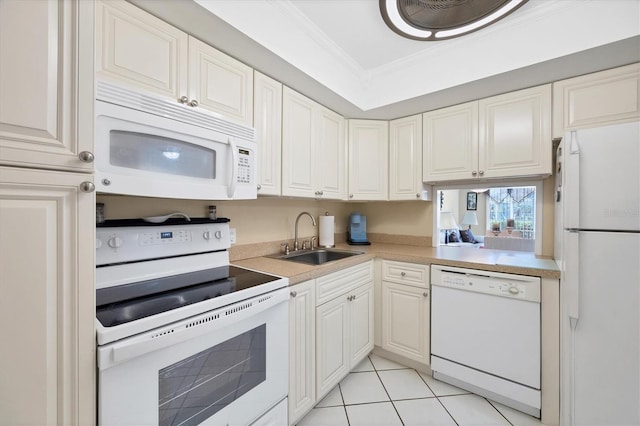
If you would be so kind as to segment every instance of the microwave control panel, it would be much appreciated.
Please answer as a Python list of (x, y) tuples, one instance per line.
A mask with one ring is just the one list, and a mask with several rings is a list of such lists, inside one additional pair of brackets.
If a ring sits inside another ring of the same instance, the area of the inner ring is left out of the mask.
[(238, 168), (237, 181), (238, 183), (249, 184), (251, 183), (251, 175), (252, 171), (251, 162), (251, 151), (243, 148), (239, 148), (238, 151), (239, 154), (238, 159)]

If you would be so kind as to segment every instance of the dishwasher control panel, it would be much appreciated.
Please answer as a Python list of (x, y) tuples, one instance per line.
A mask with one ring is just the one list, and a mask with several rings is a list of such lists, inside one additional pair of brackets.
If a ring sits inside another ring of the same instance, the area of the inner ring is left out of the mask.
[(534, 277), (477, 270), (437, 265), (432, 265), (431, 270), (431, 285), (453, 288), (468, 291), (482, 293), (529, 301), (540, 303), (540, 278)]

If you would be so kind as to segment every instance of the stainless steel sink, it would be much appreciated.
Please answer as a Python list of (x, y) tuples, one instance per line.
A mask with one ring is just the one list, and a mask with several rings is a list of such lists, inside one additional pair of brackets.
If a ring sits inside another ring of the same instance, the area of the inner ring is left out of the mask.
[(320, 265), (329, 262), (363, 254), (365, 252), (333, 249), (318, 249), (316, 250), (302, 250), (290, 253), (291, 254), (279, 254), (266, 256), (272, 258), (296, 262), (314, 265)]

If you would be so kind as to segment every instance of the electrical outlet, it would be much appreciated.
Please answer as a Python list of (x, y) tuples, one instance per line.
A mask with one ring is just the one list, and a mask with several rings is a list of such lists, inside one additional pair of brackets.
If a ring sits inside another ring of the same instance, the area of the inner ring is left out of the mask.
[(234, 228), (230, 228), (230, 244), (235, 244), (236, 242), (236, 229)]

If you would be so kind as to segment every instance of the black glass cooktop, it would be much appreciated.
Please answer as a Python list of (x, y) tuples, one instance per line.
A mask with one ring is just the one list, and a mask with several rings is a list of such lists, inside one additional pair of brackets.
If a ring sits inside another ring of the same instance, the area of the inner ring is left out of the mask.
[(225, 266), (206, 270), (166, 277), (101, 289), (96, 290), (96, 315), (101, 324), (106, 327), (115, 326), (178, 308), (235, 292), (240, 291), (280, 279), (273, 276), (233, 266)]

